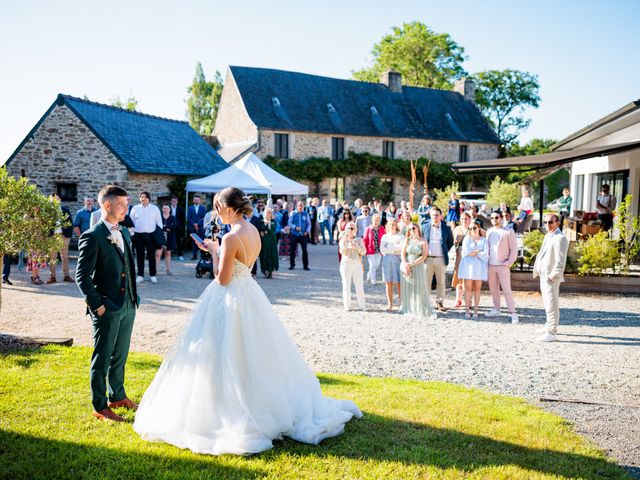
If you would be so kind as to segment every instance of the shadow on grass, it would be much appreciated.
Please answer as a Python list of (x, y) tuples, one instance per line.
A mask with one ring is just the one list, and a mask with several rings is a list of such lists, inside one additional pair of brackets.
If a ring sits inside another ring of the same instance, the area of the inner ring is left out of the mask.
[(159, 478), (168, 479), (201, 479), (205, 478), (248, 479), (263, 477), (265, 472), (252, 468), (247, 464), (238, 467), (220, 464), (219, 457), (202, 455), (197, 458), (181, 458), (152, 453), (135, 453), (119, 450), (117, 444), (111, 448), (47, 439), (0, 430), (0, 479), (28, 480), (44, 478), (69, 479), (120, 478), (143, 479)]
[(323, 374), (315, 374), (322, 385), (355, 385), (356, 383), (352, 381), (348, 380), (331, 377)]
[(408, 465), (434, 466), (440, 469), (456, 469), (469, 472), (486, 467), (514, 466), (542, 474), (560, 476), (568, 478), (628, 478), (620, 467), (604, 459), (568, 452), (535, 448), (447, 429), (365, 413), (364, 418), (348, 423), (343, 435), (325, 441), (317, 448), (286, 439), (275, 443), (275, 449), (262, 455), (277, 455), (286, 452), (291, 455), (301, 457), (312, 455), (322, 457), (340, 457), (388, 462), (398, 462)]
[(55, 352), (43, 346), (29, 346), (15, 349), (13, 347), (6, 350), (0, 350), (0, 359), (9, 365), (13, 364), (20, 367), (27, 369), (33, 365), (38, 363), (43, 355), (48, 355)]

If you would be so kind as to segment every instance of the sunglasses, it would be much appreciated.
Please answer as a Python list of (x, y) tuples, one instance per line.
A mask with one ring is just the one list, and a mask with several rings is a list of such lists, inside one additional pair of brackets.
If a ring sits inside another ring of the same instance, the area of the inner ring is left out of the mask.
[(476, 230), (480, 229), (476, 226), (472, 227), (471, 226), (470, 230)]
[(550, 221), (543, 221), (543, 224), (547, 225), (548, 224), (554, 224), (557, 222), (554, 220)]
[(492, 216), (491, 219), (493, 220), (500, 219), (503, 217), (499, 216)]
[(354, 227), (347, 227), (346, 230), (354, 230)]

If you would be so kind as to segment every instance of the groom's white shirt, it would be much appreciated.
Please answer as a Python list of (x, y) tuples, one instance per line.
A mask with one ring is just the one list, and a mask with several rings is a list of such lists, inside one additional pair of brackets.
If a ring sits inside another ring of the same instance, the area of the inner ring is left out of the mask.
[(539, 276), (542, 278), (560, 282), (564, 281), (563, 275), (565, 267), (569, 242), (565, 236), (558, 228), (552, 233), (546, 233), (542, 246), (535, 260), (533, 271), (533, 279)]

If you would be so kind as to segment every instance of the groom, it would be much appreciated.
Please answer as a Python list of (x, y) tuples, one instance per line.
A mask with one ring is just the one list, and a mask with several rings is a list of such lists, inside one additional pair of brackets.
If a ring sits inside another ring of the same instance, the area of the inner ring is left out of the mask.
[(102, 212), (101, 220), (81, 235), (78, 246), (79, 252), (76, 273), (76, 282), (87, 305), (87, 312), (91, 317), (93, 328), (94, 350), (91, 360), (90, 379), (92, 394), (93, 416), (100, 420), (123, 421), (111, 408), (122, 407), (135, 410), (138, 406), (126, 396), (124, 386), (124, 371), (129, 349), (132, 328), (139, 299), (137, 295), (131, 240), (128, 230), (117, 225), (124, 219), (128, 209), (127, 191), (113, 185), (107, 185), (99, 192), (98, 199)]

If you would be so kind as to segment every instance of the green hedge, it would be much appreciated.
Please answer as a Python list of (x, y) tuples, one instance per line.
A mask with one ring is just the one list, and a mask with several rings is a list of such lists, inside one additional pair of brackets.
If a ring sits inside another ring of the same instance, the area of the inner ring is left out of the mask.
[[(381, 176), (411, 178), (410, 162), (405, 160), (393, 160), (365, 153), (353, 153), (343, 160), (334, 160), (324, 157), (313, 157), (305, 160), (283, 159), (267, 156), (263, 161), (280, 173), (292, 179), (319, 183), (326, 178), (343, 178), (348, 176), (367, 175), (375, 172)], [(450, 169), (448, 164), (442, 164), (432, 160), (427, 179), (429, 188), (441, 188), (449, 184), (457, 177)], [(423, 179), (422, 169), (430, 161), (426, 158), (419, 158), (417, 162), (416, 172), (417, 176), (417, 183), (421, 186)]]

